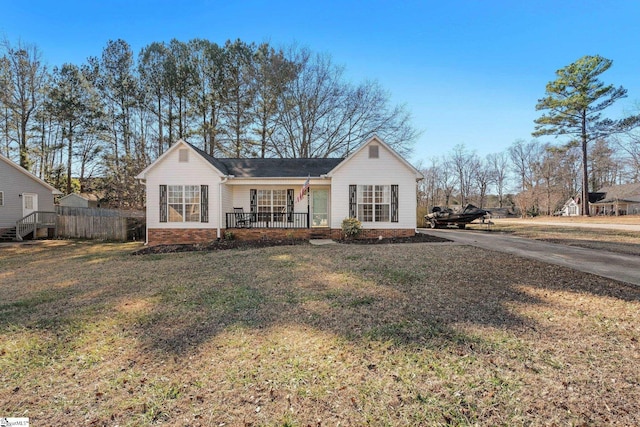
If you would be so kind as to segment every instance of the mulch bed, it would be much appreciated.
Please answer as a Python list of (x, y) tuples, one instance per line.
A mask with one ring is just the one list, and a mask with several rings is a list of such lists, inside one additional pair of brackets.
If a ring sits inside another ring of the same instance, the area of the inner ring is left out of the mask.
[[(270, 239), (268, 240), (257, 240), (249, 241), (227, 240), (212, 241), (207, 243), (185, 244), (161, 245), (152, 246), (143, 248), (132, 253), (132, 255), (161, 254), (170, 253), (200, 251), (212, 251), (232, 249), (248, 249), (290, 245), (301, 245), (308, 244), (309, 240), (291, 239)], [(346, 244), (385, 244), (408, 243), (436, 243), (449, 242), (450, 240), (426, 234), (419, 233), (414, 236), (408, 237), (379, 238), (365, 239), (338, 240), (339, 243)]]
[(339, 243), (350, 244), (378, 244), (401, 243), (436, 243), (451, 242), (451, 240), (427, 234), (419, 233), (415, 235), (408, 237), (377, 238), (340, 240)]

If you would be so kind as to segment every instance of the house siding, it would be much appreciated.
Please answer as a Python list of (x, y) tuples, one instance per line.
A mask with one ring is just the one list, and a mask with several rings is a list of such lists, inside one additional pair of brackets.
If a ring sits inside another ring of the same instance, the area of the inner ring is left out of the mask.
[[(148, 174), (146, 182), (146, 208), (147, 226), (149, 230), (158, 228), (177, 229), (216, 229), (219, 223), (218, 208), (220, 176), (211, 165), (194, 152), (190, 153), (188, 162), (179, 162), (179, 150), (174, 150), (164, 157)], [(160, 185), (208, 185), (208, 209), (209, 215), (208, 222), (171, 222), (161, 223), (159, 206), (160, 200)]]
[(11, 228), (15, 226), (17, 221), (23, 217), (22, 210), (22, 198), (19, 196), (24, 193), (33, 193), (38, 195), (38, 210), (51, 212), (55, 211), (54, 200), (54, 196), (51, 190), (26, 173), (22, 172), (14, 167), (6, 163), (5, 159), (0, 159), (0, 189), (4, 194), (4, 204), (0, 208), (0, 228)]
[(378, 152), (378, 158), (369, 158), (369, 150), (365, 147), (344, 163), (332, 174), (331, 192), (332, 206), (331, 229), (340, 229), (342, 221), (349, 216), (349, 185), (398, 185), (399, 196), (398, 201), (398, 222), (366, 222), (362, 224), (364, 229), (416, 230), (416, 210), (417, 206), (416, 195), (417, 186), (415, 172), (410, 170), (396, 155), (380, 144)]
[[(226, 230), (226, 214), (232, 212), (234, 208), (242, 208), (247, 212), (251, 212), (251, 189), (292, 189), (296, 198), (307, 177), (237, 178), (230, 176), (227, 182), (222, 172), (212, 165), (218, 163), (214, 158), (210, 162), (192, 149), (188, 164), (179, 161), (179, 148), (190, 147), (183, 142), (179, 142), (140, 174), (139, 178), (146, 179), (148, 244), (203, 243), (225, 237), (225, 233), (233, 234), (234, 238), (240, 240), (271, 239), (303, 239), (323, 237), (339, 239), (343, 238), (341, 227), (343, 219), (349, 217), (349, 185), (387, 185), (391, 187), (395, 198), (397, 185), (397, 218), (393, 204), (390, 220), (386, 222), (364, 222), (361, 238), (394, 237), (414, 236), (416, 228), (416, 179), (422, 176), (418, 172), (384, 144), (373, 138), (358, 151), (325, 175), (311, 179), (309, 185), (311, 190), (328, 189), (328, 210), (329, 222), (327, 227), (288, 229), (254, 227), (245, 229), (235, 228)], [(209, 185), (209, 223), (183, 223), (159, 222), (159, 189), (161, 185), (205, 185)], [(306, 195), (294, 207), (294, 213), (307, 213), (308, 200)], [(369, 158), (371, 143), (379, 146), (377, 158)], [(217, 233), (219, 227), (222, 233)]]

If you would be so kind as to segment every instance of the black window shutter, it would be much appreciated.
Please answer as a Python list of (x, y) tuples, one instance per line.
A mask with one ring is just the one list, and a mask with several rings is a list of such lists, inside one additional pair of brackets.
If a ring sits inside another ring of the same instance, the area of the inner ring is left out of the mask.
[(168, 207), (167, 202), (167, 185), (159, 185), (159, 222), (167, 222), (167, 216), (168, 218), (167, 211)]
[(391, 222), (399, 222), (398, 215), (399, 193), (399, 186), (397, 185), (391, 185)]
[(293, 222), (294, 202), (294, 189), (287, 189), (287, 221), (289, 222)]
[(200, 198), (201, 220), (201, 222), (206, 223), (208, 223), (208, 185), (201, 185), (200, 190), (201, 193)]
[(349, 217), (352, 218), (357, 218), (357, 186), (355, 185), (349, 185)]
[(257, 190), (255, 189), (250, 189), (250, 212), (255, 214), (257, 211)]

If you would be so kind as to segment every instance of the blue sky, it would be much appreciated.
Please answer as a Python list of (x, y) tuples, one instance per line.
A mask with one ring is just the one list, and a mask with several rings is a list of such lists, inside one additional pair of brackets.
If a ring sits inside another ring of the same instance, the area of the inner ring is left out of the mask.
[(423, 131), (410, 160), (415, 164), (449, 153), (459, 143), (481, 155), (504, 150), (517, 139), (530, 140), (536, 116), (535, 103), (543, 96), (546, 83), (555, 79), (555, 71), (584, 55), (601, 55), (614, 61), (613, 67), (601, 76), (602, 81), (627, 88), (629, 96), (610, 109), (610, 117), (615, 118), (640, 110), (640, 30), (640, 2), (635, 0), (529, 1), (349, 1), (187, 1), (120, 1), (38, 1), (4, 1), (0, 18), (0, 34), (14, 44), (19, 40), (38, 46), (50, 68), (68, 61), (79, 65), (90, 56), (99, 56), (108, 40), (122, 38), (137, 52), (152, 41), (187, 40), (198, 37), (222, 44), (228, 39), (239, 38), (247, 42), (269, 42), (275, 46), (298, 44), (317, 52), (328, 52), (336, 63), (346, 66), (347, 77), (353, 81), (376, 80), (391, 93), (394, 104), (405, 104), (412, 114), (414, 126)]

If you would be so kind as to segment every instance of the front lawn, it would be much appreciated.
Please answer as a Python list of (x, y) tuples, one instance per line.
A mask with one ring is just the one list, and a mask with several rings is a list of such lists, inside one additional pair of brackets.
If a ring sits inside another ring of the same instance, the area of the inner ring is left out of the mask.
[(640, 288), (559, 267), (462, 246), (432, 243), (312, 246), (308, 245), (130, 256), (140, 245), (60, 241), (0, 246), (0, 417), (29, 417), (32, 425), (64, 425), (127, 426), (155, 424), (216, 426), (443, 425), (639, 425), (640, 375)]

